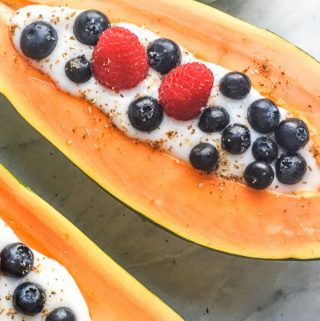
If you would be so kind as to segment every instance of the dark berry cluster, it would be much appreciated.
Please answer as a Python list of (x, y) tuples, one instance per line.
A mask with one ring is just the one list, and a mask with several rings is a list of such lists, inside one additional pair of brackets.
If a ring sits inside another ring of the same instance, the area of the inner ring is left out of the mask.
[[(7, 276), (14, 278), (22, 278), (29, 274), (34, 267), (34, 255), (31, 249), (22, 243), (19, 242), (10, 244), (3, 248), (0, 254), (0, 272)], [(43, 311), (46, 301), (46, 293), (42, 286), (36, 283), (26, 281), (19, 284), (14, 291), (12, 298), (12, 303), (15, 310), (20, 313), (27, 316), (33, 316)], [(50, 312), (45, 320), (48, 321), (76, 321), (75, 316), (71, 309), (64, 307), (60, 307)]]
[[(288, 184), (296, 184), (302, 179), (306, 171), (307, 165), (305, 160), (297, 151), (306, 145), (309, 140), (309, 131), (306, 124), (302, 120), (295, 118), (289, 118), (280, 122), (280, 113), (278, 107), (269, 99), (262, 98), (255, 101), (248, 107), (247, 114), (247, 118), (250, 125), (257, 132), (263, 134), (254, 141), (252, 145), (252, 154), (256, 160), (247, 166), (244, 172), (244, 179), (249, 186), (256, 189), (265, 189), (273, 182), (275, 175), (273, 168), (270, 164), (275, 161), (276, 176), (281, 183)], [(231, 154), (240, 154), (245, 152), (251, 145), (251, 138), (249, 128), (241, 124), (234, 124), (228, 125), (229, 121), (229, 117), (226, 111), (221, 107), (209, 107), (205, 109), (200, 117), (199, 126), (202, 131), (207, 132), (222, 131), (221, 136), (221, 145), (223, 149)], [(222, 94), (230, 99), (243, 99), (250, 92), (251, 84), (250, 80), (245, 74), (238, 72), (230, 72), (221, 79), (219, 87)], [(209, 144), (204, 148), (202, 143), (191, 150), (190, 159), (192, 165), (196, 168), (208, 171), (217, 168), (217, 164), (219, 157), (218, 152), (214, 146)], [(279, 146), (283, 151), (278, 158)], [(206, 168), (200, 167), (203, 162), (207, 164)], [(198, 153), (202, 148), (206, 153)], [(209, 165), (208, 160), (212, 160)]]
[[(58, 35), (56, 30), (50, 23), (43, 21), (37, 21), (26, 26), (21, 34), (20, 43), (20, 47), (25, 56), (30, 57), (28, 58), (39, 60), (47, 57), (52, 53), (56, 46), (58, 41)], [(110, 23), (107, 17), (101, 12), (94, 10), (88, 10), (79, 14), (76, 19), (73, 28), (74, 34), (77, 40), (83, 44), (90, 46), (96, 45), (101, 34), (110, 27)], [(65, 66), (65, 71), (68, 78), (75, 83), (82, 83), (87, 81), (92, 77), (91, 64), (85, 56), (77, 56), (68, 61)]]

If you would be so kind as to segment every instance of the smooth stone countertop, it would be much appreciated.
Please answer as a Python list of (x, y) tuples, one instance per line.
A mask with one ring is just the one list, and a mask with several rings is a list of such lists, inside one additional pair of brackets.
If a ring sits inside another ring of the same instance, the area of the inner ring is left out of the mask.
[[(0, 101), (0, 160), (20, 179), (65, 215), (132, 274), (174, 308), (188, 321), (320, 321), (320, 262), (266, 261), (253, 260), (231, 256), (202, 248), (181, 239), (167, 232), (127, 209), (101, 189), (24, 121), (1, 96)], [(318, 14), (320, 10), (320, 1), (276, 0), (263, 1), (249, 0), (218, 0), (212, 5), (224, 11), (279, 34), (293, 42), (317, 58), (320, 59), (320, 20)]]

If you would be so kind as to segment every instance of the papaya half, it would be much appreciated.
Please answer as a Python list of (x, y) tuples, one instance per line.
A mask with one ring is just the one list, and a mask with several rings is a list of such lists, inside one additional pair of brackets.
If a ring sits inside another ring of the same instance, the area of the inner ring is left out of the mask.
[(0, 90), (23, 117), (87, 174), (115, 197), (158, 224), (186, 239), (207, 247), (248, 257), (275, 259), (293, 258), (298, 259), (318, 258), (320, 254), (320, 192), (310, 192), (285, 194), (269, 190), (257, 191), (237, 182), (213, 176), (207, 176), (197, 172), (188, 164), (177, 160), (165, 152), (151, 149), (148, 145), (134, 141), (112, 126), (107, 116), (84, 100), (73, 97), (58, 90), (50, 79), (31, 67), (16, 51), (11, 42), (7, 25), (13, 10), (28, 4), (66, 5), (74, 8), (87, 9), (92, 8), (102, 11), (114, 22), (124, 21), (142, 25), (164, 37), (173, 39), (193, 53), (198, 58), (218, 64), (229, 69), (248, 72), (254, 87), (262, 94), (301, 118), (307, 123), (316, 149), (320, 143), (319, 127), (320, 121), (320, 67), (318, 62), (300, 50), (272, 33), (259, 29), (199, 3), (189, 0), (159, 0), (155, 1), (135, 0), (38, 0), (34, 1), (18, 0), (2, 0), (0, 19), (1, 44), (0, 49)]
[(66, 267), (77, 283), (88, 306), (92, 321), (102, 321), (106, 320), (119, 321), (129, 320), (162, 321), (183, 321), (178, 315), (144, 287), (118, 265), (64, 217), (39, 197), (16, 180), (4, 167), (0, 164), (0, 218), (4, 220), (24, 243), (58, 262)]

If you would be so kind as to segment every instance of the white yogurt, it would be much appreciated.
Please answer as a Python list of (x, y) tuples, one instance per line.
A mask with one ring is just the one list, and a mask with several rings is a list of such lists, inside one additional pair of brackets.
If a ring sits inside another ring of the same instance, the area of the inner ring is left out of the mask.
[[(109, 115), (112, 121), (118, 128), (129, 136), (159, 146), (181, 160), (189, 161), (189, 153), (194, 146), (201, 142), (209, 142), (215, 145), (220, 152), (221, 161), (217, 173), (227, 177), (242, 177), (245, 168), (249, 163), (255, 161), (250, 148), (244, 153), (240, 155), (232, 155), (222, 150), (220, 141), (221, 133), (203, 133), (198, 126), (199, 117), (189, 121), (178, 121), (165, 115), (160, 127), (149, 133), (136, 130), (129, 122), (127, 111), (129, 104), (138, 96), (150, 95), (158, 99), (158, 91), (162, 78), (159, 73), (150, 68), (147, 78), (133, 89), (116, 92), (102, 86), (92, 77), (88, 82), (81, 84), (76, 84), (69, 80), (64, 71), (65, 63), (70, 59), (80, 55), (85, 55), (87, 59), (91, 60), (93, 47), (87, 46), (77, 41), (73, 33), (73, 25), (77, 16), (81, 11), (65, 7), (52, 7), (41, 5), (34, 5), (18, 10), (11, 20), (14, 27), (13, 43), (20, 52), (20, 37), (23, 29), (30, 23), (41, 20), (52, 23), (58, 34), (58, 42), (54, 51), (46, 58), (39, 61), (29, 60), (33, 66), (51, 77), (60, 89), (73, 95), (83, 97), (92, 102)], [(230, 123), (238, 123), (246, 125), (250, 128), (252, 142), (261, 135), (252, 129), (247, 120), (246, 114), (248, 106), (255, 100), (263, 97), (255, 89), (251, 89), (249, 95), (241, 100), (232, 100), (222, 95), (219, 91), (218, 85), (222, 77), (229, 71), (221, 66), (196, 59), (191, 53), (182, 48), (182, 63), (197, 61), (205, 64), (213, 73), (215, 79), (209, 101), (209, 105), (216, 105), (224, 107), (230, 115)], [(298, 151), (306, 159), (308, 166), (307, 172), (302, 181), (294, 185), (284, 185), (275, 178), (273, 184), (268, 188), (284, 193), (288, 193), (296, 191), (317, 191), (320, 187), (320, 168), (310, 152), (313, 143), (309, 142), (305, 148)], [(147, 47), (150, 42), (158, 38), (156, 34), (136, 25), (125, 23), (117, 23), (116, 25), (124, 27), (136, 34), (143, 45)], [(285, 119), (288, 115), (286, 109), (280, 108), (281, 119)]]
[[(86, 303), (75, 281), (66, 269), (57, 262), (49, 258), (32, 249), (34, 256), (34, 269), (29, 274), (22, 278), (13, 278), (0, 274), (0, 321), (44, 321), (47, 314), (57, 307), (69, 307), (74, 313), (78, 321), (91, 321)], [(46, 293), (46, 303), (42, 312), (34, 316), (26, 316), (15, 311), (12, 305), (12, 295), (17, 286), (25, 281), (30, 281), (38, 284), (42, 286)], [(20, 241), (13, 231), (0, 218), (0, 251), (6, 246), (11, 243), (20, 242)]]

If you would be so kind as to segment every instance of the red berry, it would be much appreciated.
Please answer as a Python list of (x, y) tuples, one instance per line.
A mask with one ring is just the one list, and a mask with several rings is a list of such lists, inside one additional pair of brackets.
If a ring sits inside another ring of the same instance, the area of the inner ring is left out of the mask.
[(203, 64), (195, 62), (182, 65), (176, 68), (166, 75), (159, 89), (160, 102), (166, 113), (170, 116), (178, 120), (189, 120), (194, 118), (200, 114), (202, 107), (205, 107), (208, 101), (213, 84), (214, 77), (210, 69), (209, 69)]
[(137, 36), (127, 29), (120, 27), (113, 27), (104, 31), (101, 35), (92, 55), (92, 67), (95, 78), (103, 85), (116, 90), (129, 89), (135, 86), (147, 76), (148, 70), (148, 63), (146, 51), (138, 39)]

